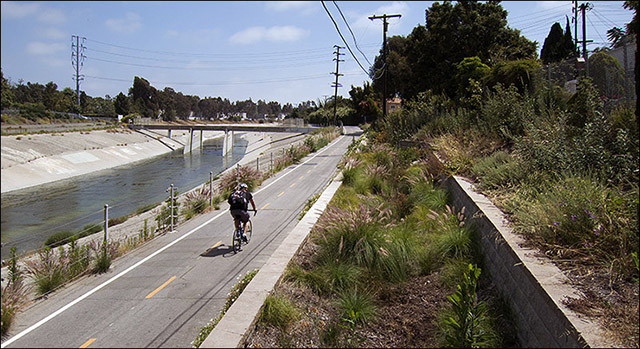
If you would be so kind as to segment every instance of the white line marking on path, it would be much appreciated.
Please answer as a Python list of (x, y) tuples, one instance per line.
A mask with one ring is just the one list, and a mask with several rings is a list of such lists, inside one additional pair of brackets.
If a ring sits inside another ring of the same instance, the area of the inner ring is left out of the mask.
[[(71, 302), (61, 308), (18, 334), (7, 340), (2, 342), (0, 348), (4, 348), (42, 325), (91, 295), (114, 281), (118, 279), (149, 260), (177, 243), (228, 212), (224, 211), (198, 226), (172, 242), (160, 249), (108, 280)], [(332, 147), (345, 136), (340, 136), (334, 143), (329, 145), (309, 159), (295, 167), (285, 174), (275, 180), (266, 186), (257, 191), (254, 195), (255, 195), (269, 187), (288, 175), (299, 167), (314, 159), (314, 158)]]

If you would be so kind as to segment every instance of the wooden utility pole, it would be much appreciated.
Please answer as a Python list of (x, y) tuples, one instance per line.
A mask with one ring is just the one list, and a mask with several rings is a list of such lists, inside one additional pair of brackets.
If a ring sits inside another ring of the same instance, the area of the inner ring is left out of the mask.
[(582, 22), (583, 40), (581, 41), (583, 46), (583, 51), (582, 53), (585, 60), (586, 72), (586, 76), (589, 76), (589, 68), (588, 55), (586, 46), (587, 42), (593, 42), (593, 40), (586, 40), (586, 13), (585, 15), (586, 10), (590, 10), (593, 6), (591, 4), (587, 2), (580, 5), (579, 7), (582, 12)]
[(387, 51), (386, 34), (388, 26), (387, 18), (400, 17), (402, 16), (399, 14), (392, 15), (388, 15), (384, 14), (385, 15), (379, 16), (374, 15), (368, 18), (373, 21), (375, 19), (383, 19), (383, 70), (384, 68), (383, 77), (383, 95), (382, 99), (383, 111), (383, 117), (386, 117), (387, 111), (386, 112), (387, 88), (387, 78), (388, 68), (386, 64)]

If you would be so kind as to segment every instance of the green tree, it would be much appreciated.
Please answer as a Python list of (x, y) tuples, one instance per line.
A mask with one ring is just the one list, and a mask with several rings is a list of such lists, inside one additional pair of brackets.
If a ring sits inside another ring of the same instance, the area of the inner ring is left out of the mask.
[(381, 110), (378, 106), (376, 95), (370, 83), (365, 82), (363, 87), (357, 87), (351, 86), (350, 95), (351, 107), (353, 111), (344, 121), (345, 124), (352, 125), (356, 125), (362, 123), (373, 123), (382, 114)]
[(14, 95), (13, 90), (8, 80), (4, 76), (0, 69), (1, 86), (0, 89), (0, 94), (1, 100), (0, 104), (2, 109), (7, 108), (12, 106), (14, 102)]
[(528, 59), (519, 60), (507, 61), (496, 64), (491, 70), (488, 85), (493, 86), (499, 83), (507, 87), (513, 85), (517, 88), (519, 93), (523, 93), (526, 91), (533, 92), (538, 84), (539, 78), (540, 65), (536, 60)]
[(132, 99), (132, 105), (131, 112), (136, 112), (146, 117), (150, 117), (155, 118), (159, 109), (157, 102), (157, 90), (151, 86), (147, 80), (136, 76), (134, 78), (133, 85), (129, 90), (129, 95)]
[(114, 101), (114, 106), (116, 114), (123, 115), (128, 115), (130, 112), (130, 102), (128, 97), (126, 96), (121, 92), (116, 96), (116, 97)]
[(470, 80), (476, 81), (481, 83), (485, 82), (490, 73), (490, 68), (486, 64), (482, 63), (479, 57), (475, 56), (476, 57), (465, 57), (460, 63), (456, 65), (456, 73), (455, 78), (458, 84), (458, 90), (457, 95), (467, 97), (470, 85)]
[[(451, 78), (456, 75), (456, 67), (464, 58), (477, 56), (490, 67), (503, 60), (532, 59), (536, 57), (536, 43), (521, 37), (519, 32), (507, 27), (507, 12), (496, 2), (459, 1), (454, 6), (449, 0), (441, 4), (436, 2), (426, 12), (426, 26), (417, 26), (407, 38), (408, 42), (399, 44), (399, 40), (389, 41), (389, 59), (386, 64), (389, 72), (394, 72), (398, 77), (407, 76), (403, 84), (391, 83), (388, 96), (399, 93), (402, 98), (407, 100), (428, 89), (432, 90), (437, 94), (444, 92), (449, 96), (454, 96), (458, 89), (456, 80)], [(382, 91), (382, 79), (373, 79), (374, 91)], [(383, 66), (382, 57), (378, 55), (374, 67), (378, 70)], [(406, 61), (392, 58), (394, 53), (406, 57)]]
[(555, 22), (552, 26), (548, 35), (545, 40), (541, 53), (541, 59), (544, 64), (559, 62), (567, 58), (575, 55), (575, 48), (569, 29), (569, 24), (567, 21), (567, 28), (564, 33), (559, 23)]
[(625, 95), (625, 90), (626, 80), (624, 74), (624, 70), (616, 59), (610, 55), (604, 52), (598, 52), (589, 56), (590, 76), (593, 80), (593, 83), (596, 87), (600, 96), (605, 96), (609, 98), (618, 98)]

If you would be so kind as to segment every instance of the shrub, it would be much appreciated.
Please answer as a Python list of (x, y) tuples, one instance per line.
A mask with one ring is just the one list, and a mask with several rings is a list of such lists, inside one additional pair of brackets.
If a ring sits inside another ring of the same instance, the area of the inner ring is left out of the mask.
[(584, 262), (598, 264), (609, 264), (615, 262), (622, 273), (628, 275), (631, 266), (630, 253), (636, 251), (638, 244), (638, 187), (624, 193), (614, 188), (610, 188), (594, 178), (564, 174), (556, 181), (548, 180), (535, 187), (522, 188), (516, 191), (515, 195), (507, 201), (509, 207), (513, 212), (513, 222), (514, 230), (527, 236), (548, 250), (548, 255), (565, 259), (578, 258)]
[(486, 100), (481, 108), (477, 128), (482, 132), (488, 135), (498, 136), (505, 141), (509, 143), (514, 142), (514, 136), (518, 136), (523, 134), (525, 121), (535, 118), (535, 100), (525, 95), (523, 96), (519, 94), (515, 87), (504, 88), (499, 83), (495, 88), (495, 92), (489, 92)]
[(481, 189), (499, 189), (503, 188), (508, 189), (513, 188), (521, 184), (526, 176), (521, 164), (516, 159), (506, 152), (499, 151), (489, 156), (481, 159), (474, 164), (471, 171), (479, 180)]
[(65, 244), (70, 241), (71, 237), (73, 237), (74, 233), (70, 231), (63, 231), (52, 234), (45, 241), (44, 245), (51, 248), (56, 247)]

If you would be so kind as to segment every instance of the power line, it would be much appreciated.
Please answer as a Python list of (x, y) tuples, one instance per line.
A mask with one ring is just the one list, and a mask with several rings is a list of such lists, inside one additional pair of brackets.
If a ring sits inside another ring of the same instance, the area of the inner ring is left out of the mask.
[(351, 55), (360, 67), (367, 75), (368, 77), (369, 73), (365, 68), (364, 68), (357, 58), (353, 53), (353, 52), (340, 31), (338, 26), (336, 22), (329, 11), (324, 3), (324, 1), (321, 1), (322, 5), (329, 16), (335, 27), (338, 33), (351, 54)]
[[(145, 79), (156, 85), (162, 84), (167, 85), (197, 86), (210, 86), (233, 85), (246, 85), (268, 83), (290, 82), (294, 81), (313, 80), (327, 77), (325, 74), (318, 74), (320, 75), (301, 76), (282, 79), (261, 80), (243, 81), (212, 82), (207, 83), (187, 82), (169, 82), (157, 81), (153, 79)], [(133, 79), (122, 79), (87, 75), (86, 77), (102, 80), (126, 82), (131, 82)], [(361, 74), (347, 74), (340, 74), (342, 75), (353, 76)]]
[[(85, 56), (90, 60), (92, 60), (122, 65), (157, 69), (180, 70), (214, 71), (244, 70), (262, 70), (270, 68), (290, 68), (292, 63), (284, 63), (280, 65), (253, 66), (235, 67), (232, 68), (227, 66), (221, 67), (208, 67), (170, 66), (164, 66), (123, 62), (103, 59), (92, 56)], [(302, 63), (297, 63), (296, 66), (305, 66), (326, 64), (326, 60), (319, 61), (314, 61)], [(189, 63), (200, 63), (198, 62), (186, 62)]]
[(333, 2), (335, 6), (338, 10), (342, 18), (350, 32), (353, 38), (354, 43), (359, 52), (360, 52), (370, 66), (372, 66), (371, 62), (370, 62), (366, 56), (358, 46), (356, 38), (347, 21), (338, 5), (336, 1), (333, 1)]
[[(163, 58), (147, 57), (118, 53), (95, 49), (88, 48), (89, 51), (96, 52), (108, 55), (130, 58), (153, 61), (170, 62), (190, 64), (193, 63), (193, 60), (189, 60), (171, 59)], [(256, 61), (244, 61), (241, 59), (234, 59), (232, 60), (197, 60), (198, 63), (225, 64), (244, 62), (250, 63)], [(297, 57), (291, 60), (299, 61), (300, 59), (321, 58), (325, 56), (324, 54), (316, 54), (312, 55)], [(283, 58), (275, 58), (271, 59), (260, 59), (260, 63), (275, 62), (281, 62)]]
[(88, 38), (87, 41), (127, 50), (152, 53), (157, 54), (162, 54), (172, 56), (178, 56), (183, 57), (187, 56), (198, 57), (229, 57), (234, 58), (240, 55), (245, 56), (255, 56), (259, 57), (270, 56), (289, 56), (293, 54), (299, 54), (315, 52), (321, 53), (324, 49), (323, 48), (288, 51), (265, 52), (247, 53), (225, 53), (227, 54), (219, 53), (201, 53), (185, 52), (165, 51), (151, 50), (138, 48), (134, 48), (125, 46), (108, 43), (93, 39)]

